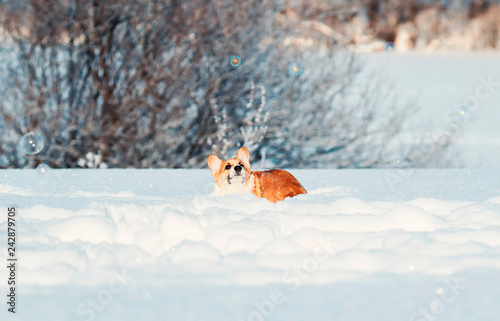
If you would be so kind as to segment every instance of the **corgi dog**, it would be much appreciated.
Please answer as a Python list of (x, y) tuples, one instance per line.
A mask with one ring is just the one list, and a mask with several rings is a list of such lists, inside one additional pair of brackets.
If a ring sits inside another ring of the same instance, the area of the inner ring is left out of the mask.
[(300, 194), (306, 194), (307, 192), (294, 176), (285, 170), (275, 169), (264, 171), (251, 171), (249, 152), (244, 146), (237, 151), (236, 158), (231, 158), (223, 161), (218, 157), (214, 155), (209, 156), (208, 163), (211, 172), (215, 179), (215, 192), (219, 195), (223, 195), (233, 193), (241, 193), (250, 192), (260, 198), (265, 198), (274, 203), (278, 201), (282, 201), (287, 197), (293, 197)]

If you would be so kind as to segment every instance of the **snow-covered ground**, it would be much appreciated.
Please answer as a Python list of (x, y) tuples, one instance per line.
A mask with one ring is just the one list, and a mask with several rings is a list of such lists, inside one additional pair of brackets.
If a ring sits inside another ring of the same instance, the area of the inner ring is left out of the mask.
[[(327, 320), (383, 321), (420, 320), (498, 320), (500, 295), (500, 170), (291, 170), (310, 193), (275, 204), (249, 195), (211, 196), (213, 180), (209, 170), (130, 170), (53, 170), (45, 173), (34, 170), (0, 170), (0, 226), (2, 267), (6, 264), (7, 207), (16, 206), (18, 234), (18, 313), (14, 316), (7, 312), (8, 304), (2, 304), (0, 320), (8, 320), (184, 320), (188, 321)], [(6, 298), (7, 268), (1, 268), (2, 295)]]
[[(403, 103), (405, 99), (414, 100), (420, 108), (410, 121), (409, 126), (405, 127), (405, 135), (426, 133), (432, 137), (441, 135), (446, 132), (459, 138), (453, 150), (458, 152), (467, 167), (485, 168), (498, 167), (500, 162), (500, 52), (437, 52), (433, 53), (413, 52), (380, 52), (361, 55), (366, 66), (365, 76), (373, 72), (380, 77), (379, 81), (384, 81), (379, 86), (390, 86)], [(463, 126), (463, 131), (454, 129), (458, 126)], [(425, 125), (431, 122), (430, 128)]]

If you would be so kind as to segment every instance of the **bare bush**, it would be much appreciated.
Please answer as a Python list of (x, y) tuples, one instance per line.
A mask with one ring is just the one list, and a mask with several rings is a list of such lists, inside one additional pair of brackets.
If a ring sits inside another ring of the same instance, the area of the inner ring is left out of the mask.
[[(293, 20), (271, 2), (255, 0), (239, 2), (228, 1), (92, 0), (28, 0), (5, 8), (6, 14), (3, 24), (12, 46), (8, 53), (16, 57), (3, 72), (2, 78), (10, 80), (3, 89), (0, 107), (2, 167), (33, 167), (42, 161), (53, 167), (77, 167), (87, 163), (88, 155), (99, 155), (99, 161), (110, 167), (204, 167), (206, 157), (211, 153), (226, 154), (243, 145), (248, 146), (255, 161), (265, 157), (276, 166), (302, 167), (378, 167), (388, 163), (389, 144), (406, 120), (408, 108), (395, 108), (397, 101), (388, 88), (382, 88), (375, 82), (363, 84), (356, 80), (360, 67), (354, 54), (343, 47), (342, 39), (330, 28), (320, 21), (300, 18)], [(37, 131), (44, 137), (47, 147), (39, 155), (27, 156), (17, 148), (18, 139), (27, 131)], [(300, 60), (305, 72), (297, 78), (287, 74), (288, 63)], [(237, 69), (228, 63), (233, 53), (241, 57), (242, 63)], [(430, 156), (428, 151), (413, 153), (411, 157), (416, 161)]]

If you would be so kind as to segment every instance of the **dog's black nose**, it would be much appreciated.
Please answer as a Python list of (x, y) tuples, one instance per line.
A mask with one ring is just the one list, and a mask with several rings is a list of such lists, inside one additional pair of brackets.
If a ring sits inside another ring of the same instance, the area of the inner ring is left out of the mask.
[(242, 170), (242, 166), (238, 165), (237, 164), (234, 168), (234, 169), (236, 172), (240, 172)]

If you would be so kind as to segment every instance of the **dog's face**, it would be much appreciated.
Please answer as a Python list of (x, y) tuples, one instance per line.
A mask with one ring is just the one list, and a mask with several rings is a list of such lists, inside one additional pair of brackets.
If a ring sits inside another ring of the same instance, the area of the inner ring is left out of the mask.
[(249, 160), (249, 153), (246, 148), (242, 147), (237, 152), (236, 158), (231, 158), (223, 161), (218, 157), (212, 154), (208, 159), (208, 164), (215, 179), (217, 185), (221, 191), (228, 192), (234, 191), (235, 192), (243, 187), (247, 187), (250, 182), (250, 174), (251, 172)]

